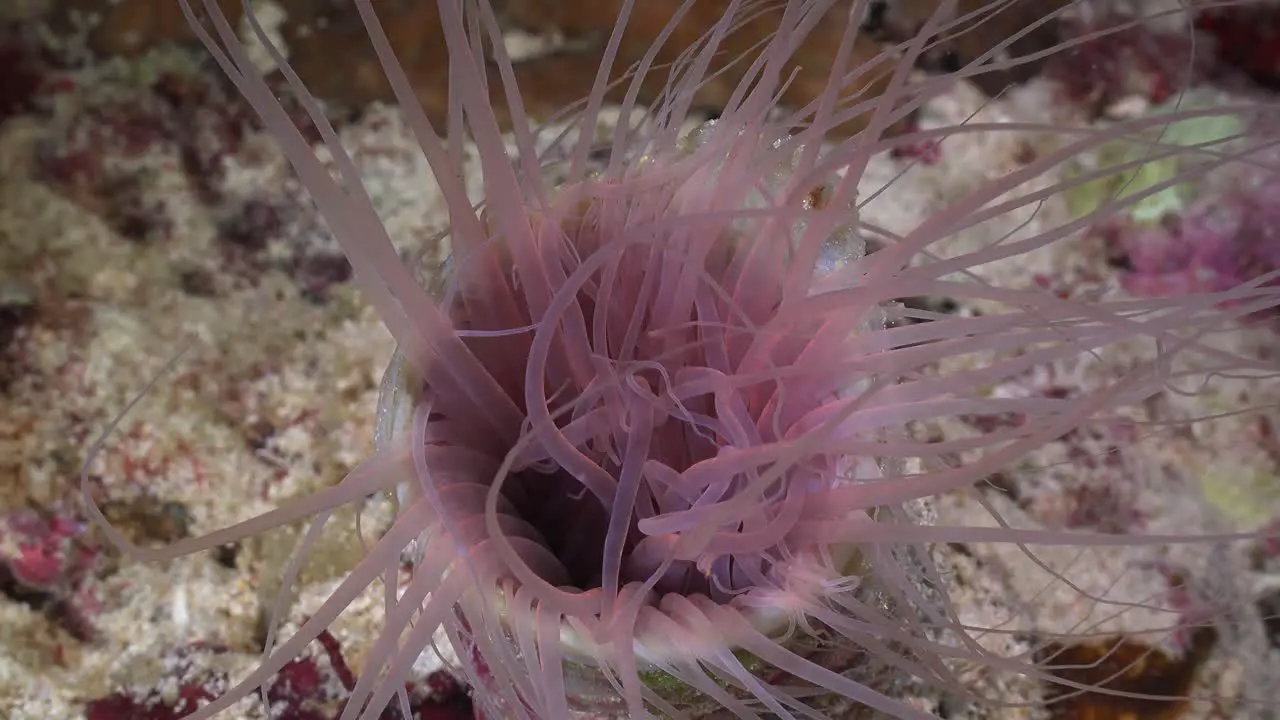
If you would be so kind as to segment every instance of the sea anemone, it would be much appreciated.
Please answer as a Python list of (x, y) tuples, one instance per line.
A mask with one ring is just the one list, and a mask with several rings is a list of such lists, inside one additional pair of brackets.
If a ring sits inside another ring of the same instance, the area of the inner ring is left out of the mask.
[[(377, 453), (336, 486), (225, 530), (160, 549), (140, 548), (106, 525), (113, 541), (143, 559), (166, 559), (310, 517), (312, 527), (285, 575), (289, 586), (311, 542), (337, 507), (389, 490), (399, 499), (397, 519), (322, 606), (282, 643), (270, 639), (260, 666), (189, 718), (210, 718), (267, 683), (370, 584), (386, 581), (385, 621), (340, 717), (378, 718), (396, 698), (408, 717), (405, 681), (418, 657), (444, 638), (488, 717), (567, 718), (578, 712), (623, 716), (845, 717), (865, 711), (901, 718), (934, 717), (900, 698), (907, 682), (936, 685), (966, 701), (1008, 708), (1007, 700), (985, 697), (960, 675), (966, 666), (1062, 683), (1069, 693), (1098, 688), (1053, 673), (1054, 657), (1039, 646), (1001, 654), (984, 641), (1012, 630), (972, 627), (953, 601), (933, 547), (961, 543), (1064, 547), (1229, 542), (1248, 533), (1133, 535), (1012, 527), (990, 506), (993, 525), (928, 523), (930, 498), (967, 491), (1069, 433), (1120, 421), (1124, 410), (1199, 378), (1268, 376), (1276, 363), (1216, 343), (1240, 322), (1280, 303), (1274, 271), (1220, 290), (1167, 299), (1083, 299), (983, 280), (983, 267), (1037, 251), (1183, 181), (1178, 176), (1113, 195), (1083, 215), (1024, 237), (943, 253), (951, 237), (1075, 187), (1178, 153), (1198, 154), (1194, 172), (1259, 149), (1143, 140), (1170, 116), (1141, 117), (1101, 129), (1050, 126), (1060, 143), (897, 233), (861, 219), (860, 181), (873, 156), (902, 142), (1029, 129), (1008, 124), (965, 124), (889, 137), (886, 132), (961, 79), (1021, 62), (999, 57), (1003, 42), (948, 77), (917, 78), (913, 64), (941, 32), (1016, 3), (995, 2), (963, 15), (943, 1), (912, 38), (871, 64), (851, 57), (868, 2), (717, 0), (719, 20), (670, 67), (664, 94), (644, 109), (637, 99), (659, 49), (695, 2), (683, 2), (633, 73), (612, 138), (597, 138), (613, 55), (636, 3), (624, 1), (592, 94), (577, 108), (569, 132), (547, 145), (526, 117), (494, 9), (487, 0), (440, 0), (438, 8), (449, 59), (451, 110), (446, 129), (432, 124), (415, 99), (370, 0), (354, 2), (449, 208), (449, 262), (424, 271), (400, 257), (326, 117), (278, 52), (275, 59), (321, 133), (337, 174), (323, 164), (265, 83), (213, 1), (181, 3), (202, 41), (278, 140), (354, 268), (354, 279), (400, 345), (384, 385)], [(1070, 395), (1002, 396), (990, 388), (1052, 364), (1088, 363), (1120, 342), (1156, 348), (1149, 359)], [(808, 103), (780, 105), (793, 71), (788, 60), (816, 27), (835, 23), (844, 37), (822, 90)], [(773, 28), (761, 45), (733, 59), (740, 79), (715, 121), (698, 123), (692, 98), (730, 63), (717, 52), (728, 36), (761, 21)], [(1146, 144), (1148, 155), (1046, 182), (1058, 166), (1123, 136)], [(910, 428), (951, 417), (1007, 415), (1018, 420), (972, 437), (921, 440)], [(982, 304), (981, 315), (955, 315), (909, 308), (900, 299), (939, 296)], [(475, 204), (462, 177), (470, 137), (483, 175), (483, 201)], [(1177, 117), (1255, 117), (1255, 105), (1175, 111)], [(508, 146), (490, 106), (502, 96), (515, 126)], [(405, 551), (413, 557), (412, 581), (396, 593), (393, 577)], [(866, 130), (833, 144), (823, 139), (854, 121)], [(879, 96), (862, 92), (876, 72)]]

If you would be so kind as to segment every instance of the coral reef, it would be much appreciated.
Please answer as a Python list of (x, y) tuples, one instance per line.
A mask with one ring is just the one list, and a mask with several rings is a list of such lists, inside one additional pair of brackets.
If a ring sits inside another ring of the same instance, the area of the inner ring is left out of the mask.
[[(116, 559), (73, 502), (80, 462), (97, 435), (180, 349), (187, 352), (124, 422), (91, 472), (107, 516), (131, 537), (157, 544), (222, 527), (337, 481), (370, 451), (377, 379), (392, 351), (390, 338), (347, 286), (351, 271), (276, 149), (226, 83), (191, 49), (159, 46), (190, 37), (172, 2), (125, 1), (114, 4), (63, 2), (52, 35), (25, 25), (0, 39), (0, 628), (0, 714), (5, 717), (176, 720), (254, 664), (278, 593), (285, 599), (283, 623), (301, 623), (358, 558), (364, 540), (386, 529), (392, 512), (388, 498), (372, 497), (357, 510), (334, 518), (294, 589), (280, 587), (281, 572), (302, 529), (294, 528), (156, 568)], [(1141, 418), (1069, 434), (981, 495), (1021, 523), (1122, 533), (1141, 527), (1218, 526), (1200, 496), (1228, 510), (1226, 522), (1274, 514), (1280, 461), (1273, 421), (1248, 415), (1141, 443), (1136, 423), (1175, 420), (1193, 413), (1170, 399), (1153, 404)], [(1217, 289), (1280, 266), (1274, 184), (1249, 182), (1236, 170), (1164, 222), (1091, 229), (1042, 253), (989, 269), (1007, 281), (1079, 298)], [(1220, 701), (1113, 708), (1102, 695), (1082, 693), (1056, 717), (1233, 717), (1254, 647), (1227, 658), (1208, 634), (1146, 642), (1142, 631), (1202, 611), (1179, 588), (1211, 595), (1235, 581), (1240, 559), (1209, 556), (1155, 558), (1136, 552), (1053, 557), (1056, 567), (1089, 590), (1120, 602), (1167, 595), (1168, 612), (1153, 620), (1098, 622), (1106, 638), (1090, 646), (1055, 647), (1067, 666), (1123, 654), (1161, 652), (1134, 689), (1164, 693), (1192, 690)], [(921, 127), (960, 123), (973, 114), (993, 121), (1042, 120), (1045, 109), (1100, 116), (1139, 95), (1144, 113), (1189, 85), (1211, 81), (1239, 88), (1239, 69), (1261, 82), (1274, 76), (1266, 57), (1223, 54), (1188, 79), (1182, 39), (1147, 32), (1052, 59), (1042, 77), (993, 103), (966, 85), (924, 111)], [(434, 184), (397, 112), (368, 102), (385, 97), (385, 87), (327, 71), (326, 60), (346, 49), (311, 34), (327, 23), (340, 41), (351, 27), (320, 3), (286, 2), (281, 30), (304, 69), (333, 100), (356, 108), (339, 125), (392, 236), (405, 254), (443, 255), (435, 239), (444, 221)], [(1053, 139), (1021, 132), (917, 148), (931, 163), (881, 154), (867, 171), (867, 196), (893, 181), (894, 192), (867, 203), (865, 219), (891, 230), (940, 205), (951, 194), (1051, 150)], [(234, 717), (324, 720), (339, 712), (381, 617), (382, 587), (374, 587), (266, 687), (267, 708), (255, 698), (237, 706)], [(978, 626), (998, 624), (1015, 597), (1035, 597), (1044, 571), (1006, 549), (977, 544), (941, 549), (965, 617)], [(424, 657), (410, 695), (414, 717), (437, 720), (472, 717), (468, 691), (449, 675), (448, 658)], [(989, 390), (1028, 398), (1069, 394), (1135, 361), (1119, 352), (1089, 367), (1054, 367)], [(1075, 592), (1043, 595), (1017, 628), (1026, 634), (1064, 632), (1094, 618)], [(426, 42), (409, 61), (425, 106), (441, 107), (444, 77)], [(533, 91), (548, 108), (582, 92), (582, 60), (553, 55), (531, 75), (560, 81), (546, 69), (573, 66), (575, 81)], [(1221, 413), (1280, 401), (1277, 389), (1242, 380), (1234, 389), (1205, 401)], [(1019, 419), (986, 416), (913, 429), (923, 437), (989, 432)], [(408, 45), (432, 27), (423, 3), (387, 3)], [(1030, 220), (1006, 217), (955, 238), (957, 245), (990, 243)], [(1204, 15), (1200, 26), (1227, 41), (1260, 24), (1230, 15)], [(1011, 701), (1036, 702), (1052, 691), (1031, 682), (986, 690)], [(973, 498), (947, 497), (936, 510), (954, 519), (982, 515)], [(1256, 477), (1228, 501), (1214, 495), (1223, 475)], [(1275, 350), (1271, 331), (1252, 328), (1231, 341)], [(1261, 548), (1250, 572), (1274, 576), (1274, 549)], [(78, 40), (75, 19), (87, 10), (106, 17)], [(923, 687), (911, 701), (940, 713), (945, 701)], [(1065, 198), (1055, 198), (1035, 222), (1072, 213)], [(982, 312), (979, 304), (952, 304), (953, 312)], [(1279, 606), (1274, 592), (1261, 598), (1263, 609)], [(952, 717), (984, 716), (954, 707)]]

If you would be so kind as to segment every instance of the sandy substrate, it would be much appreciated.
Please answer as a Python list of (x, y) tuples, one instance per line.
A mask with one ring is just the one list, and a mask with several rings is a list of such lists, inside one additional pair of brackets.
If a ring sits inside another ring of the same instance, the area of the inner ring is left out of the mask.
[[(81, 718), (92, 701), (123, 696), (147, 699), (137, 707), (179, 706), (189, 685), (215, 689), (255, 665), (282, 571), (303, 526), (269, 531), (219, 549), (166, 562), (139, 563), (113, 550), (86, 521), (78, 502), (80, 465), (109, 423), (181, 352), (175, 364), (119, 424), (89, 467), (88, 489), (124, 536), (145, 545), (172, 542), (232, 525), (335, 482), (371, 452), (377, 383), (393, 349), (390, 336), (348, 284), (346, 266), (268, 137), (227, 130), (240, 122), (187, 54), (159, 52), (140, 61), (111, 63), (70, 74), (48, 114), (13, 117), (0, 128), (0, 339), (11, 333), (0, 367), (0, 558), (10, 566), (0, 601), (0, 718)], [(1012, 524), (1194, 532), (1248, 527), (1273, 515), (1280, 454), (1251, 415), (1155, 436), (1085, 434), (1052, 445), (1001, 480), (1010, 491), (938, 499), (940, 523), (991, 523), (977, 496), (993, 503)], [(1180, 568), (1235, 610), (1248, 607), (1258, 576), (1240, 552), (1213, 548), (1039, 552), (1039, 557), (1079, 583), (1076, 590), (1054, 581), (1015, 548), (977, 545), (944, 551), (962, 617), (972, 623), (1046, 632), (1136, 632), (1169, 624), (1171, 613), (1121, 612), (1091, 605), (1082, 589), (1117, 601), (1152, 602), (1169, 593), (1169, 568)], [(394, 110), (379, 108), (341, 131), (389, 228), (404, 253), (438, 254), (443, 209), (430, 174)], [(864, 219), (902, 230), (961, 192), (1005, 172), (1053, 138), (1011, 134), (948, 139), (939, 164), (924, 168), (881, 156), (865, 178), (868, 192), (893, 179), (895, 189), (869, 205)], [(377, 497), (334, 517), (304, 564), (297, 592), (287, 596), (286, 626), (307, 617), (361, 557), (365, 538), (374, 538), (394, 517), (391, 498)], [(983, 270), (998, 284), (1029, 286), (1047, 276), (1059, 292), (1104, 298), (1120, 290), (1098, 244), (1076, 236), (1032, 256)], [(1241, 632), (1227, 653), (1219, 646), (1191, 686), (1221, 701), (1196, 703), (1181, 717), (1249, 717), (1231, 697), (1259, 691), (1249, 667), (1268, 655), (1263, 637)], [(1049, 368), (993, 391), (1015, 394), (1091, 387), (1130, 368), (1145, 349), (1121, 347), (1079, 366)], [(1239, 380), (1194, 402), (1168, 397), (1139, 410), (1135, 420), (1176, 419), (1280, 402), (1280, 390)], [(382, 587), (373, 586), (329, 629), (345, 664), (358, 671), (380, 624)], [(1063, 220), (1066, 210), (1050, 202), (1032, 219), (1008, 216), (954, 238), (956, 251)], [(1041, 119), (1050, 89), (1040, 83), (981, 111), (986, 119)], [(957, 122), (979, 106), (977, 91), (964, 88), (932, 106), (924, 122)], [(321, 686), (312, 697), (333, 706), (342, 696), (340, 663), (314, 647)], [(1041, 689), (978, 672), (972, 681), (1011, 700), (1036, 698)], [(918, 432), (953, 436), (982, 430), (976, 423), (918, 427)], [(1275, 342), (1261, 330), (1228, 339), (1239, 348)], [(231, 717), (264, 718), (257, 698), (240, 703)], [(922, 690), (919, 705), (937, 710), (941, 701)], [(1005, 711), (971, 716), (1022, 717), (1033, 713)], [(424, 657), (423, 682), (436, 662)]]

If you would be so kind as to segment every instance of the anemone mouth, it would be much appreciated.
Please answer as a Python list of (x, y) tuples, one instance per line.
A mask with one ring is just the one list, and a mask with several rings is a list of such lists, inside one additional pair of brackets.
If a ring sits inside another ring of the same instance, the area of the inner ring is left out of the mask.
[[(557, 571), (542, 578), (572, 592), (600, 591), (606, 543), (611, 519), (610, 509), (567, 470), (545, 459), (523, 463), (500, 482), (498, 513), (522, 529), (526, 538), (534, 538), (555, 562)], [(640, 529), (642, 519), (656, 517), (673, 502), (692, 508), (695, 499), (658, 498), (649, 493), (628, 516), (619, 569), (619, 585), (651, 581), (652, 605), (664, 594), (702, 595), (724, 604), (753, 589), (773, 587), (787, 562), (816, 548), (799, 548), (782, 541), (765, 548), (753, 548), (750, 553), (724, 553), (708, 560), (703, 557), (673, 557), (677, 533), (647, 534)], [(397, 352), (385, 375), (378, 426), (379, 444), (384, 445), (410, 428), (413, 409), (421, 399), (411, 370), (405, 365), (403, 356)], [(650, 460), (678, 473), (687, 471), (696, 463), (714, 458), (725, 446), (697, 433), (671, 432), (675, 439)], [(424, 494), (422, 486), (406, 482), (398, 489), (403, 505)], [(607, 451), (595, 458), (597, 466), (613, 474), (619, 471), (616, 455)], [(442, 519), (448, 524), (464, 523), (477, 511), (473, 504)], [(486, 490), (494, 478), (481, 475), (465, 482)], [(726, 483), (723, 497), (732, 499), (744, 481)], [(488, 456), (495, 467), (503, 461), (503, 451)], [(771, 494), (780, 493), (781, 481)]]
[[(500, 485), (498, 511), (503, 529), (538, 543), (543, 559), (552, 558), (556, 566), (549, 571), (546, 563), (529, 562), (541, 579), (572, 595), (601, 592), (606, 539), (611, 515), (609, 509), (564, 468), (536, 463), (510, 473)], [(859, 564), (859, 550), (853, 546), (830, 546), (810, 542), (801, 546), (784, 539), (771, 547), (751, 551), (749, 564), (742, 560), (744, 554), (726, 553), (705, 564), (699, 557), (671, 559), (675, 540), (671, 534), (649, 535), (640, 530), (640, 515), (629, 517), (619, 579), (619, 585), (646, 583), (668, 560), (668, 566), (650, 585), (645, 607), (658, 610), (666, 596), (701, 597), (720, 605), (736, 605), (735, 600), (756, 591), (775, 591), (787, 584), (791, 567), (825, 563), (840, 576)], [(384, 374), (376, 438), (384, 448), (412, 426), (413, 407), (421, 400), (421, 384), (398, 350)], [(695, 653), (705, 639), (688, 637), (683, 648), (668, 638), (636, 634), (636, 652), (650, 662)], [(748, 602), (737, 608), (742, 618), (766, 635), (781, 632), (791, 620), (791, 611)], [(599, 639), (562, 620), (560, 636), (571, 656), (590, 663), (599, 655)], [(493, 609), (505, 619), (520, 584), (500, 571), (493, 578)], [(419, 482), (405, 481), (396, 489), (402, 505), (422, 496), (423, 488)], [(459, 526), (484, 512), (471, 505), (452, 513), (445, 523)], [(702, 455), (713, 458), (717, 445), (704, 441), (685, 448), (690, 458)], [(469, 482), (479, 491), (487, 491), (492, 478), (480, 475)], [(503, 459), (499, 453), (490, 458), (496, 466)]]
[[(609, 511), (598, 498), (583, 489), (582, 485), (562, 468), (525, 469), (514, 474), (503, 486), (502, 496), (509, 501), (518, 517), (538, 532), (545, 547), (557, 559), (573, 590), (586, 592), (601, 589), (604, 547), (610, 523)], [(725, 600), (730, 593), (745, 591), (753, 585), (751, 580), (733, 572), (731, 557), (721, 572), (702, 572), (691, 561), (679, 560), (658, 580), (653, 589), (657, 594), (677, 593), (685, 595), (703, 594)], [(660, 566), (664, 550), (639, 531), (637, 518), (631, 517), (622, 551), (620, 583), (643, 582)]]

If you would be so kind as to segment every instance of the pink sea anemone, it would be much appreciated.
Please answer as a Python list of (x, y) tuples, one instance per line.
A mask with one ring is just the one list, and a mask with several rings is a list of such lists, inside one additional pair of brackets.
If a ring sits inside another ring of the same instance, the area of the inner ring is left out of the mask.
[[(1121, 412), (1193, 377), (1275, 373), (1275, 364), (1213, 343), (1238, 320), (1280, 303), (1273, 273), (1226, 289), (1169, 299), (1079, 299), (980, 280), (977, 268), (1036, 251), (1171, 185), (1157, 184), (1036, 234), (942, 257), (935, 249), (957, 233), (1123, 167), (1036, 185), (1059, 165), (1109, 140), (1169, 122), (1167, 117), (1136, 119), (1105, 130), (1058, 128), (1066, 140), (898, 234), (861, 221), (858, 181), (874, 155), (892, 146), (884, 131), (962, 77), (1000, 68), (999, 48), (949, 77), (915, 78), (912, 63), (946, 26), (975, 19), (943, 1), (915, 38), (899, 47), (884, 96), (847, 95), (864, 68), (835, 56), (826, 89), (808, 107), (778, 109), (787, 58), (817, 23), (841, 23), (851, 46), (867, 2), (723, 0), (723, 17), (687, 54), (644, 121), (633, 122), (637, 93), (629, 93), (603, 162), (591, 157), (607, 78), (604, 69), (569, 133), (545, 151), (563, 180), (552, 185), (512, 76), (494, 9), (487, 0), (439, 0), (454, 103), (446, 136), (421, 113), (369, 0), (354, 2), (449, 207), (452, 258), (428, 291), (394, 249), (357, 174), (315, 102), (280, 63), (335, 158), (336, 178), (291, 121), (213, 2), (183, 3), (202, 40), (278, 139), (353, 266), (355, 279), (399, 343), (401, 357), (389, 372), (379, 451), (338, 485), (233, 527), (162, 549), (140, 548), (107, 526), (111, 539), (144, 560), (203, 550), (278, 525), (310, 518), (312, 539), (336, 508), (382, 490), (399, 494), (399, 517), (331, 596), (292, 636), (269, 646), (258, 669), (188, 717), (208, 719), (255, 691), (295, 658), (366, 587), (394, 574), (403, 552), (413, 549), (413, 580), (399, 593), (388, 590), (383, 625), (340, 718), (377, 718), (396, 698), (408, 715), (405, 681), (415, 660), (443, 633), (487, 716), (557, 720), (581, 711), (629, 717), (688, 717), (716, 708), (738, 717), (830, 717), (870, 710), (901, 719), (934, 717), (898, 697), (906, 678), (944, 688), (966, 701), (999, 703), (972, 690), (957, 667), (1051, 680), (1052, 653), (996, 653), (979, 640), (1008, 630), (972, 627), (961, 615), (929, 550), (934, 544), (978, 542), (1067, 547), (1231, 541), (1248, 535), (1128, 535), (925, 523), (920, 502), (972, 487), (1076, 429), (1115, 422)], [(1000, 382), (1123, 342), (1158, 346), (1156, 358), (1075, 394), (1014, 397), (988, 391)], [(689, 132), (690, 102), (726, 34), (762, 12), (777, 22), (719, 119)], [(915, 422), (1001, 413), (1020, 419), (977, 436), (926, 442), (907, 432)], [(489, 64), (498, 67), (515, 124), (511, 154), (490, 111)], [(982, 316), (947, 315), (902, 307), (905, 297), (944, 297), (985, 303)], [(475, 207), (462, 180), (467, 135), (474, 140), (483, 172), (484, 203)], [(1027, 128), (971, 124), (915, 133), (911, 141)], [(822, 144), (827, 131), (862, 115), (868, 130), (836, 145)], [(1197, 152), (1221, 162), (1216, 150), (1152, 144), (1151, 153)], [(1249, 106), (1190, 112), (1249, 114)], [(614, 43), (636, 3), (625, 2)]]

